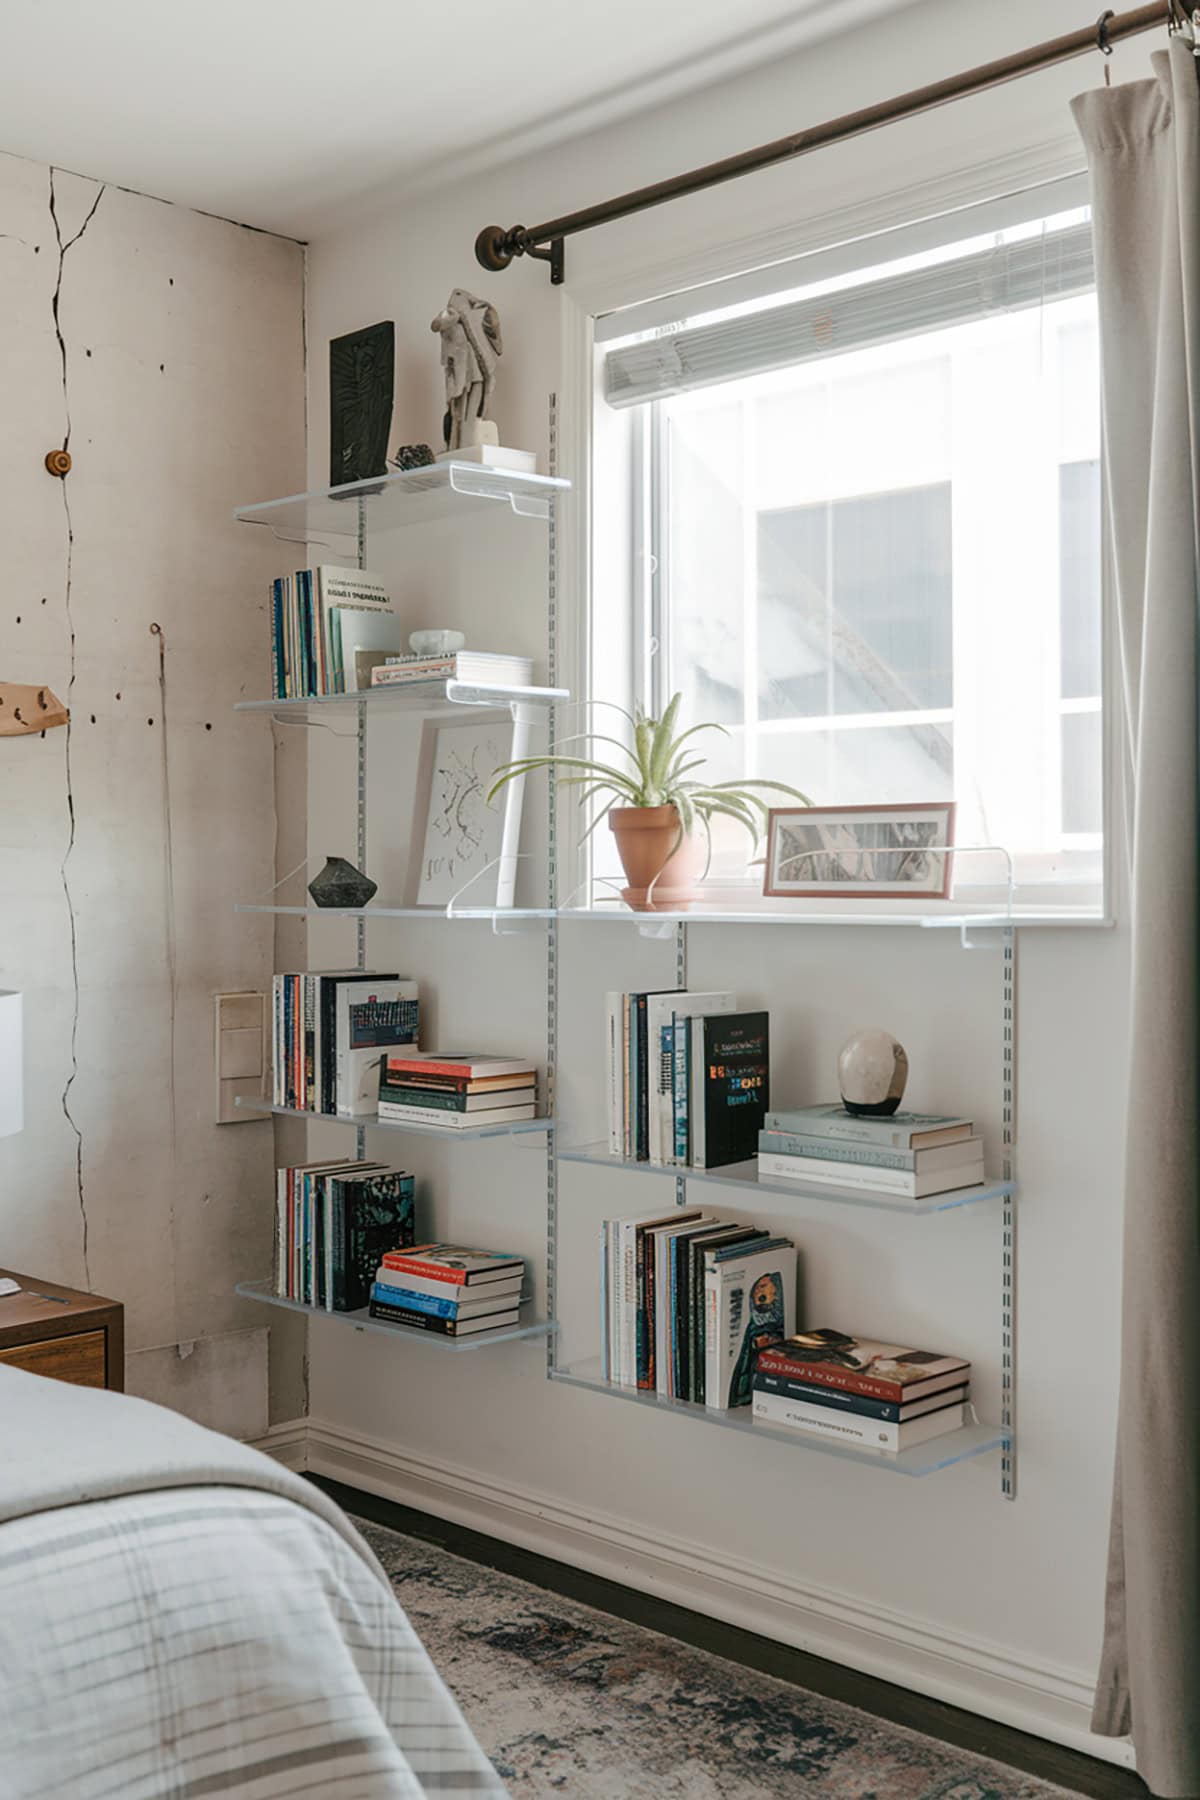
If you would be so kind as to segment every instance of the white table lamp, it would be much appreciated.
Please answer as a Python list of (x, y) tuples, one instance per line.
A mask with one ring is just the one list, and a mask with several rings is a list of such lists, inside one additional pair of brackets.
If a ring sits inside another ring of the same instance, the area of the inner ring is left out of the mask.
[(0, 1137), (15, 1134), (23, 1129), (23, 1058), (22, 995), (18, 992), (0, 990)]

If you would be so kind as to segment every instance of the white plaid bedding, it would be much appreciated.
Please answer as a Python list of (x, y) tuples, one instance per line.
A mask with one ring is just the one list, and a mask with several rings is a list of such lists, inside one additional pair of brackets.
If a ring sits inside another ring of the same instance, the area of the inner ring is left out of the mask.
[[(0, 1524), (0, 1796), (7, 1800), (191, 1800), (231, 1794), (253, 1800), (305, 1795), (317, 1800), (390, 1800), (394, 1796), (503, 1796), (504, 1788), (477, 1745), (365, 1546), (319, 1495), (317, 1508), (269, 1490), (299, 1482), (265, 1461), (262, 1488), (245, 1479), (247, 1451), (233, 1445), (236, 1484), (185, 1485), (177, 1466), (171, 1485), (102, 1498), (18, 1513)], [(0, 1371), (0, 1516), (12, 1514), (13, 1460), (4, 1454), (13, 1372)], [(110, 1432), (127, 1415), (100, 1394)], [(137, 1402), (119, 1402), (143, 1414), (171, 1417)], [(61, 1384), (22, 1376), (48, 1392)]]

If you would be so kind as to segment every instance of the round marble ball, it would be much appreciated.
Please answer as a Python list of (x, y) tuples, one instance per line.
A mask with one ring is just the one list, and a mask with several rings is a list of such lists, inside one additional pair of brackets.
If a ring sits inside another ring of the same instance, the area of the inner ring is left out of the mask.
[(854, 1033), (843, 1045), (838, 1057), (839, 1089), (844, 1107), (849, 1113), (862, 1116), (889, 1116), (898, 1110), (906, 1085), (909, 1065), (905, 1049), (887, 1030), (871, 1028)]

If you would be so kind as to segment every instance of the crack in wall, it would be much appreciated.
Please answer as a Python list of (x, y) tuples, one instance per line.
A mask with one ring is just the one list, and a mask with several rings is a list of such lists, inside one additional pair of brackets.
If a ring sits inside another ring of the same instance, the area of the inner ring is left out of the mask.
[[(80, 1013), (80, 990), (77, 923), (68, 869), (76, 842), (76, 819), (72, 763), (72, 703), (76, 677), (76, 638), (72, 606), (74, 531), (66, 476), (61, 481), (66, 537), (64, 604), (69, 646), (69, 670), (65, 701), (68, 714), (64, 753), (68, 838), (59, 870), (69, 920), (72, 991), (72, 1012), (70, 1042), (70, 1070), (61, 1095), (61, 1108), (75, 1139), (75, 1171), (82, 1235), (82, 1261), (85, 1288), (91, 1289), (87, 1218), (83, 1166), (84, 1136), (70, 1108), (70, 1093), (78, 1074), (78, 1033)], [(64, 419), (63, 451), (69, 450), (71, 427), (67, 344), (61, 327), (60, 308), (66, 253), (79, 242), (93, 219), (105, 191), (102, 185), (76, 234), (64, 240), (57, 210), (54, 166), (49, 169), (49, 209), (58, 251), (58, 262), (51, 306), (54, 328), (60, 355)]]
[(166, 636), (160, 624), (153, 621), (148, 630), (157, 640), (162, 752), (161, 756), (164, 841), (164, 897), (165, 901), (169, 1023), (169, 1046), (168, 1069), (169, 1114), (168, 1125), (171, 1166), (169, 1213), (171, 1239), (173, 1316), (178, 1320), (178, 1249), (176, 1233), (175, 1195), (177, 1190), (177, 1050), (178, 962), (174, 878), (173, 829), (169, 756), (166, 653)]

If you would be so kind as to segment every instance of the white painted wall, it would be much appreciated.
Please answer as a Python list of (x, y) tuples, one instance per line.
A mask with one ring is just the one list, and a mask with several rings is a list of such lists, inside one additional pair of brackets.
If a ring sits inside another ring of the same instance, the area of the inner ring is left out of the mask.
[[(261, 1311), (233, 1298), (232, 1286), (269, 1268), (270, 1224), (261, 1201), (273, 1164), (270, 1124), (213, 1125), (212, 992), (266, 984), (274, 951), (269, 923), (234, 918), (232, 900), (269, 887), (274, 860), (271, 741), (260, 721), (234, 719), (234, 700), (263, 690), (268, 668), (265, 598), (273, 548), (229, 516), (235, 503), (299, 486), (304, 469), (303, 251), (297, 244), (58, 171), (52, 179), (65, 255), (60, 269), (47, 166), (0, 156), (0, 503), (6, 550), (0, 609), (0, 679), (48, 683), (73, 708), (71, 729), (0, 741), (0, 985), (26, 992), (26, 1129), (0, 1142), (0, 1263), (33, 1276), (87, 1286), (125, 1302), (132, 1375), (153, 1367), (155, 1397), (171, 1397), (170, 1361), (135, 1354), (262, 1324)], [(227, 1422), (235, 1429), (262, 1376), (262, 1333), (236, 1337), (224, 1367), (246, 1366), (245, 1394), (232, 1384)], [(278, 1416), (302, 1410), (301, 1333), (278, 1334)], [(43, 470), (43, 453), (62, 444), (68, 411), (73, 469), (64, 485)]]
[[(923, 1484), (730, 1435), (545, 1381), (540, 1348), (518, 1345), (460, 1358), (313, 1325), (312, 1464), (1035, 1730), (1121, 1758), (1086, 1735), (1090, 1690), (1099, 1644), (1116, 1388), (1126, 932), (1030, 931), (1020, 949), (1020, 1498), (1003, 1502), (995, 1460), (951, 1470)], [(488, 281), (472, 262), (473, 237), (484, 223), (545, 218), (1077, 26), (1073, 0), (1016, 0), (1001, 10), (933, 0), (915, 12), (527, 163), (483, 172), (473, 181), (319, 239), (310, 251), (310, 478), (325, 478), (327, 339), (382, 316), (398, 322), (397, 438), (435, 439), (442, 406), (430, 318), (454, 284), (485, 291), (503, 310), (505, 350), (497, 408), (504, 441), (545, 449), (547, 392), (561, 383), (566, 316), (541, 267), (523, 263)], [(569, 292), (655, 293), (665, 265), (711, 267), (713, 242), (774, 233), (781, 251), (877, 213), (881, 191), (913, 214), (954, 174), (999, 158), (1009, 179), (1081, 166), (1065, 107), (1070, 95), (1099, 78), (1099, 63), (1061, 70), (569, 243)], [(884, 930), (722, 930), (695, 928), (692, 981), (736, 985), (746, 1002), (772, 1006), (778, 1097), (800, 1100), (828, 1087), (833, 1049), (855, 1024), (885, 1022), (905, 1040), (913, 1062), (913, 1103), (973, 1111), (996, 1143), (999, 1054), (998, 959), (940, 934)], [(981, 1411), (994, 1411), (998, 1379), (1000, 1220), (986, 1207), (924, 1221), (782, 1201), (755, 1209), (761, 1222), (792, 1227), (802, 1247), (807, 1319), (937, 1341), (975, 1358)], [(465, 624), (476, 642), (541, 650), (544, 626), (544, 550), (534, 531), (493, 523), (469, 547), (444, 524), (371, 548), (370, 563), (393, 576), (408, 624)], [(374, 925), (371, 956), (425, 981), (435, 1033), (536, 1052), (543, 1043), (544, 946), (537, 937), (492, 938), (484, 927)], [(410, 1164), (423, 1177), (424, 1229), (481, 1236), (541, 1258), (545, 1169), (528, 1142), (437, 1147), (415, 1142)], [(671, 951), (619, 927), (564, 924), (561, 1116), (572, 1137), (600, 1135), (600, 996), (609, 985), (671, 984)], [(654, 1203), (647, 1182), (564, 1166), (560, 1207), (560, 1304), (566, 1357), (596, 1348), (595, 1231), (601, 1216)], [(313, 746), (314, 856), (353, 844), (346, 746)], [(373, 777), (373, 853), (395, 893), (385, 835), (407, 821), (411, 763), (395, 745)], [(350, 955), (351, 933), (329, 922), (313, 939), (315, 958)], [(1142, 46), (1117, 52), (1116, 80), (1144, 66)], [(733, 241), (715, 263), (738, 267)]]

